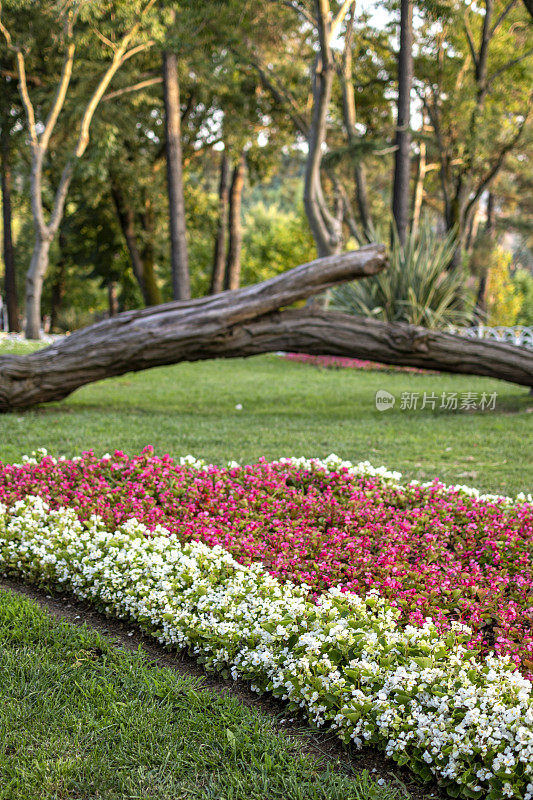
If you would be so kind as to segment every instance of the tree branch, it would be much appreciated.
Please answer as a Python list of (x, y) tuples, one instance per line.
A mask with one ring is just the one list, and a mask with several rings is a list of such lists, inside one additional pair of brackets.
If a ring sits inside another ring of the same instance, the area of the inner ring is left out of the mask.
[(519, 63), (527, 58), (533, 54), (533, 46), (521, 55), (511, 60), (504, 65), (493, 73), (487, 80), (486, 84), (487, 88), (502, 74), (513, 66)]
[(43, 152), (46, 152), (49, 142), (51, 136), (59, 115), (64, 104), (72, 73), (75, 46), (72, 41), (68, 46), (65, 60), (64, 60), (62, 72), (55, 100), (49, 113), (39, 144)]
[(114, 75), (127, 58), (151, 46), (154, 42), (151, 40), (128, 51), (127, 48), (131, 40), (141, 26), (139, 21), (123, 39), (120, 45), (115, 52), (112, 60), (100, 81), (87, 105), (80, 124), (80, 131), (77, 145), (74, 154), (76, 158), (80, 158), (84, 153), (89, 141), (89, 129), (96, 109)]
[(489, 48), (491, 40), (490, 26), (494, 4), (494, 0), (485, 0), (485, 14), (483, 20), (482, 34), (479, 52), (477, 62), (476, 77), (479, 87), (479, 93), (485, 89), (486, 74)]
[[(18, 80), (19, 76), (18, 71), (5, 69), (0, 69), (0, 75), (3, 77), (13, 78)], [(26, 75), (27, 82), (32, 84), (36, 86), (42, 86), (43, 82), (38, 76), (32, 75)]]
[(355, 0), (344, 0), (344, 1), (336, 16), (331, 23), (330, 28), (329, 34), (330, 38), (330, 43), (335, 37), (344, 19), (350, 8), (355, 2)]
[(33, 147), (38, 147), (38, 140), (36, 128), (34, 108), (29, 95), (24, 56), (19, 48), (13, 44), (11, 34), (1, 19), (2, 6), (0, 1), (0, 31), (5, 38), (8, 49), (15, 54), (20, 92), (28, 123), (30, 138)]
[(469, 215), (481, 195), (488, 187), (503, 166), (507, 154), (515, 147), (522, 135), (527, 123), (530, 111), (529, 105), (528, 109), (516, 133), (513, 137), (502, 149), (492, 166), (481, 180), (475, 190), (473, 196), (468, 203), (465, 210), (465, 218)]
[(64, 166), (58, 186), (55, 193), (53, 208), (48, 227), (48, 233), (53, 237), (59, 228), (68, 191), (72, 177), (73, 171), (73, 163), (71, 159)]
[(290, 92), (283, 87), (280, 87), (273, 77), (268, 73), (264, 65), (256, 58), (250, 58), (249, 62), (255, 68), (264, 87), (273, 97), (279, 104), (285, 107), (290, 118), (300, 133), (307, 138), (309, 133), (309, 128), (304, 118), (301, 114), (294, 98)]
[(33, 147), (38, 147), (38, 139), (36, 127), (34, 108), (30, 98), (27, 84), (24, 58), (21, 52), (17, 50), (16, 56), (19, 76), (19, 82), (20, 92), (28, 123), (28, 128), (31, 142)]
[(112, 50), (115, 51), (116, 49), (116, 44), (114, 43), (104, 35), (97, 29), (93, 27), (93, 30), (97, 37), (107, 46)]
[(155, 44), (155, 40), (149, 40), (146, 42), (138, 45), (125, 53), (124, 54), (121, 59), (121, 65), (127, 60), (140, 52), (142, 52), (147, 49), (151, 47)]
[(473, 37), (468, 20), (466, 13), (465, 12), (464, 21), (464, 25), (468, 43), (475, 67), (477, 68), (478, 64), (477, 53)]
[(518, 0), (511, 0), (501, 13), (495, 22), (491, 30), (491, 36), (493, 36), (505, 18), (515, 5), (517, 4)]
[(161, 84), (163, 80), (162, 77), (153, 77), (139, 82), (139, 83), (110, 92), (104, 95), (102, 99), (104, 101), (108, 101), (132, 92), (138, 91), (153, 85)]
[(295, 0), (279, 0), (281, 4), (291, 9), (301, 16), (307, 22), (314, 28), (316, 27), (317, 23), (316, 19), (306, 8), (302, 6)]

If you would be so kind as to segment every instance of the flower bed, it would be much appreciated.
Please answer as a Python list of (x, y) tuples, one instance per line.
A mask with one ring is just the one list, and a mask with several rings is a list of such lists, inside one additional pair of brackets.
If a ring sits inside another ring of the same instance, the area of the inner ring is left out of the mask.
[(210, 545), (220, 544), (243, 565), (259, 561), (279, 580), (308, 584), (315, 597), (333, 587), (363, 595), (374, 589), (400, 610), (400, 624), (422, 625), (430, 615), (441, 632), (449, 629), (453, 620), (468, 624), (472, 630), (469, 645), (486, 653), (509, 654), (527, 677), (533, 672), (533, 505), (522, 498), (515, 502), (437, 483), (401, 485), (401, 475), (361, 464), (356, 467), (334, 458), (322, 463), (297, 460), (224, 468), (209, 466), (199, 470), (193, 459), (178, 465), (168, 457), (158, 458), (149, 450), (130, 459), (121, 452), (98, 460), (92, 453), (75, 460), (33, 459), (19, 465), (0, 465), (0, 500), (9, 504), (31, 494), (40, 495), (52, 508), (69, 507), (83, 520), (97, 513), (111, 530), (134, 517), (152, 530), (158, 525), (183, 542), (196, 539)]
[(257, 691), (267, 690), (301, 708), (319, 725), (329, 722), (346, 742), (379, 744), (399, 763), (406, 763), (422, 777), (438, 776), (453, 796), (533, 799), (533, 685), (514, 669), (509, 659), (490, 655), (480, 661), (470, 648), (470, 631), (456, 622), (444, 637), (429, 619), (419, 626), (398, 626), (399, 612), (374, 590), (364, 598), (331, 587), (314, 603), (305, 584), (281, 583), (258, 563), (248, 566), (238, 563), (224, 548), (193, 541), (182, 543), (158, 525), (151, 530), (132, 519), (111, 530), (109, 522), (94, 515), (83, 521), (75, 508), (50, 509), (41, 498), (28, 496), (7, 506), (0, 503), (0, 559), (3, 570), (47, 586), (59, 586), (100, 604), (106, 611), (137, 620), (162, 642), (190, 647), (204, 664), (250, 680)]
[(403, 372), (423, 374), (437, 374), (433, 371), (406, 366), (404, 367), (385, 364), (361, 359), (338, 356), (319, 356), (296, 353), (286, 353), (283, 357), (287, 360), (297, 362), (328, 369), (357, 369), (367, 371)]

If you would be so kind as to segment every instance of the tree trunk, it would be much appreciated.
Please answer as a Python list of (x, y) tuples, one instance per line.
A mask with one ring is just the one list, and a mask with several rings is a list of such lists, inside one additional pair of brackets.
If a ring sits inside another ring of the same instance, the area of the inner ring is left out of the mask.
[(361, 160), (355, 167), (356, 200), (366, 241), (371, 243), (373, 236), (373, 223), (367, 189), (366, 170), (364, 163)]
[(503, 343), (469, 339), (405, 324), (383, 322), (335, 312), (311, 311), (307, 308), (277, 312), (279, 308), (324, 291), (336, 283), (374, 275), (387, 265), (384, 247), (373, 245), (297, 267), (260, 284), (192, 301), (169, 303), (138, 311), (126, 312), (78, 331), (46, 348), (28, 356), (0, 356), (0, 410), (4, 411), (64, 398), (78, 387), (100, 379), (162, 365), (220, 357), (240, 357), (278, 350), (359, 357), (388, 363), (498, 378), (533, 387), (533, 351)]
[(29, 269), (26, 276), (26, 300), (25, 304), (26, 312), (26, 320), (25, 335), (27, 339), (36, 340), (40, 339), (41, 323), (41, 301), (43, 282), (48, 268), (49, 260), (50, 239), (42, 238), (37, 232)]
[(11, 175), (9, 133), (7, 126), (3, 125), (1, 136), (1, 184), (2, 196), (3, 230), (4, 281), (4, 286), (8, 318), (8, 327), (11, 332), (19, 332), (18, 306), (16, 287), (16, 276), (14, 252), (12, 237), (12, 222), (11, 199), (12, 184)]
[(155, 280), (153, 264), (145, 263), (137, 238), (135, 227), (135, 211), (125, 196), (118, 181), (111, 177), (111, 192), (120, 226), (124, 236), (131, 261), (133, 272), (141, 291), (145, 305), (149, 306), (158, 304), (161, 300), (159, 289)]
[[(304, 187), (304, 206), (311, 231), (316, 245), (318, 256), (324, 257), (340, 251), (342, 236), (342, 227), (336, 224), (336, 219), (329, 213), (323, 193), (320, 173), (324, 143), (326, 139), (327, 118), (331, 96), (333, 77), (333, 62), (328, 37), (325, 32), (321, 37), (321, 55), (316, 57), (313, 78), (313, 106), (311, 123), (308, 138), (308, 152), (306, 164)], [(327, 20), (321, 16), (323, 27), (327, 26)]]
[(413, 39), (412, 21), (413, 13), (413, 5), (412, 0), (401, 0), (400, 41), (400, 47), (398, 59), (398, 93), (396, 147), (392, 210), (400, 244), (405, 245), (409, 222), (410, 149), (411, 144), (410, 121), (410, 98), (413, 74), (413, 57), (412, 53)]
[(479, 229), (480, 219), (481, 215), (480, 212), (479, 203), (477, 203), (471, 216), (468, 227), (465, 244), (465, 250), (468, 255), (471, 255), (475, 244)]
[(494, 246), (494, 242), (496, 230), (495, 221), (495, 198), (493, 192), (490, 191), (487, 202), (487, 211), (486, 222), (482, 245), (482, 261), (480, 269), (480, 274), (476, 300), (473, 313), (472, 324), (475, 325), (486, 320), (487, 315), (486, 300), (486, 290), (490, 259)]
[(156, 305), (162, 302), (161, 292), (157, 283), (154, 241), (155, 239), (155, 230), (153, 210), (151, 201), (148, 196), (144, 202), (144, 208), (143, 212), (140, 216), (140, 221), (142, 225), (142, 239), (143, 245), (142, 249), (143, 271), (145, 284), (148, 298), (149, 298), (148, 305)]
[(229, 195), (229, 243), (226, 263), (225, 288), (231, 290), (239, 289), (240, 283), (242, 239), (241, 205), (246, 165), (244, 151), (243, 151), (236, 166), (234, 167)]
[(62, 307), (65, 291), (65, 257), (63, 252), (63, 248), (65, 243), (64, 233), (60, 232), (59, 237), (59, 243), (61, 250), (60, 258), (56, 268), (56, 271), (51, 289), (50, 327), (50, 332), (57, 331), (58, 325), (59, 313)]
[(183, 171), (181, 137), (181, 116), (177, 58), (174, 53), (167, 52), (163, 53), (163, 80), (165, 111), (166, 152), (168, 195), (171, 248), (171, 260), (173, 296), (175, 300), (187, 300), (190, 296), (190, 282), (186, 233), (185, 207), (183, 189)]
[(486, 309), (486, 298), (487, 272), (485, 269), (480, 276), (473, 315), (472, 324), (476, 325), (485, 321), (487, 316)]
[[(68, 374), (63, 374), (63, 389), (59, 386), (52, 371), (49, 376), (33, 374), (32, 362), (20, 362), (14, 373), (0, 357), (0, 408), (26, 406), (67, 395), (77, 387), (96, 379), (94, 375), (102, 376), (110, 367), (110, 361), (116, 362), (110, 374), (117, 374), (132, 369), (129, 360), (131, 346), (137, 349), (141, 358), (145, 348), (144, 335), (157, 343), (156, 350), (161, 346), (163, 360), (168, 354), (169, 363), (173, 363), (175, 351), (174, 342), (181, 342), (178, 348), (194, 346), (196, 327), (199, 334), (206, 326), (216, 336), (256, 317), (328, 289), (338, 281), (373, 275), (382, 269), (387, 262), (384, 247), (374, 245), (352, 252), (317, 261), (298, 267), (261, 284), (244, 288), (231, 293), (225, 292), (204, 299), (164, 304), (147, 309), (121, 313), (115, 318), (76, 332), (47, 352), (52, 358), (45, 368), (49, 369), (53, 360), (58, 369), (65, 368), (64, 349), (67, 342), (74, 343), (82, 339), (81, 348), (74, 357), (68, 356)], [(100, 341), (100, 332), (107, 342), (108, 354), (103, 356), (99, 349), (92, 350), (91, 341)], [(4, 363), (7, 370), (5, 376), (7, 383), (1, 378)], [(201, 350), (203, 338), (198, 335), (198, 346)], [(74, 352), (69, 344), (67, 352)], [(25, 364), (32, 370), (28, 374)], [(152, 357), (146, 352), (148, 360)]]
[(424, 182), (426, 171), (426, 145), (424, 141), (420, 141), (418, 162), (417, 167), (417, 174), (413, 202), (413, 210), (411, 228), (412, 234), (415, 235), (419, 232), (421, 214), (424, 192)]
[[(340, 73), (342, 82), (342, 99), (343, 121), (348, 143), (353, 144), (360, 139), (356, 126), (356, 109), (352, 67), (353, 59), (353, 38), (355, 15), (355, 3), (351, 8), (347, 22), (344, 38), (344, 45), (342, 57), (342, 68)], [(373, 225), (368, 198), (365, 167), (363, 161), (358, 161), (354, 167), (355, 189), (355, 195), (364, 237), (367, 242), (371, 242)]]
[(454, 232), (456, 237), (456, 244), (448, 270), (455, 270), (461, 268), (463, 259), (465, 231), (463, 208), (464, 205), (462, 195), (462, 184), (459, 180), (455, 195), (451, 199), (448, 218), (447, 219), (447, 231), (450, 233)]
[(115, 281), (111, 281), (107, 286), (108, 296), (108, 310), (110, 318), (114, 317), (118, 314), (119, 310), (117, 291), (117, 286)]
[(220, 172), (218, 210), (218, 219), (214, 250), (213, 267), (209, 292), (211, 294), (215, 294), (223, 290), (224, 286), (226, 255), (226, 231), (228, 212), (228, 200), (229, 162), (225, 150), (221, 156)]

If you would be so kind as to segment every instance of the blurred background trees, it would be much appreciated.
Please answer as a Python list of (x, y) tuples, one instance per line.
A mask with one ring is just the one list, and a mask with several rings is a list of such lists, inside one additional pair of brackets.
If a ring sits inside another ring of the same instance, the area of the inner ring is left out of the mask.
[[(531, 105), (532, 21), (523, 3), (503, 0), (362, 3), (349, 0), (215, 0), (175, 2), (86, 2), (82, 0), (6, 0), (1, 4), (0, 73), (3, 100), (0, 116), (3, 251), (0, 288), (11, 330), (28, 323), (28, 274), (40, 242), (49, 237), (39, 314), (45, 328), (59, 333), (122, 310), (254, 283), (311, 258), (366, 243), (378, 236), (392, 244), (392, 274), (337, 295), (334, 302), (357, 312), (441, 327), (449, 323), (531, 324), (533, 308)], [(79, 144), (84, 113), (115, 59), (122, 60), (98, 98), (90, 120), (89, 138)], [(61, 103), (58, 95), (69, 67), (71, 71)], [(67, 171), (67, 192), (58, 198)], [(36, 162), (40, 169), (39, 191), (35, 179)], [(123, 55), (120, 44), (131, 33)]]

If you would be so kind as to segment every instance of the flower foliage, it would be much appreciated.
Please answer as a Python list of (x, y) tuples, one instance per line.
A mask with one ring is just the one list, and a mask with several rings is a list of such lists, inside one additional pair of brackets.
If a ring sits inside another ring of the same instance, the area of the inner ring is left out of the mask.
[(425, 370), (414, 367), (402, 367), (383, 364), (376, 362), (354, 358), (335, 356), (319, 356), (297, 353), (288, 353), (283, 356), (285, 360), (302, 363), (326, 369), (356, 369), (368, 371), (405, 372), (409, 373), (428, 374), (429, 370)]
[(442, 632), (449, 629), (453, 620), (468, 624), (472, 630), (470, 646), (482, 651), (509, 654), (527, 677), (533, 673), (532, 597), (533, 593), (533, 504), (518, 502), (434, 483), (401, 485), (399, 475), (364, 463), (355, 467), (334, 457), (325, 462), (294, 460), (224, 468), (206, 465), (201, 470), (192, 458), (179, 465), (167, 456), (158, 458), (148, 449), (132, 459), (120, 452), (100, 459), (89, 453), (76, 460), (56, 460), (47, 456), (0, 468), (0, 501), (10, 504), (30, 494), (41, 496), (52, 508), (69, 507), (83, 520), (96, 513), (112, 530), (134, 517), (151, 531), (158, 525), (182, 542), (193, 540), (223, 547), (243, 565), (260, 561), (278, 580), (308, 585), (315, 598), (333, 587), (363, 595), (375, 589), (401, 611), (400, 624), (422, 625), (429, 615)]
[(373, 590), (364, 598), (331, 587), (314, 603), (307, 585), (282, 584), (259, 564), (241, 565), (224, 548), (193, 541), (182, 544), (157, 525), (152, 531), (133, 519), (113, 529), (95, 514), (82, 521), (75, 509), (51, 509), (41, 498), (28, 496), (7, 506), (0, 503), (0, 556), (3, 570), (47, 586), (59, 586), (100, 604), (107, 612), (134, 619), (162, 642), (188, 648), (209, 667), (250, 680), (257, 691), (269, 691), (305, 711), (318, 726), (329, 722), (342, 738), (360, 748), (365, 742), (380, 745), (399, 763), (407, 763), (424, 779), (436, 774), (456, 798), (533, 798), (533, 717), (532, 684), (515, 670), (508, 657), (490, 656), (479, 662), (467, 644), (471, 633), (457, 622), (444, 637), (429, 619), (419, 626), (397, 626), (399, 612)]

